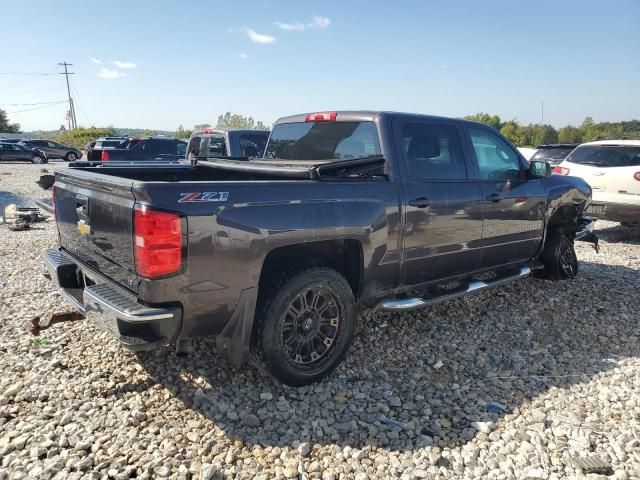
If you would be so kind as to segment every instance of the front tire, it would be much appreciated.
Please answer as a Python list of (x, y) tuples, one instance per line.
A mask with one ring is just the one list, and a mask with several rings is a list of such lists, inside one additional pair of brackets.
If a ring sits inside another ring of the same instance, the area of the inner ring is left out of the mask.
[(309, 269), (284, 279), (266, 291), (262, 298), (257, 321), (255, 348), (258, 358), (276, 379), (289, 386), (301, 386), (316, 382), (333, 371), (344, 357), (352, 341), (356, 324), (356, 303), (350, 286), (344, 277), (334, 270), (322, 267)]
[(569, 237), (560, 229), (554, 229), (548, 236), (541, 258), (544, 267), (539, 276), (555, 280), (561, 280), (574, 278), (578, 272), (578, 262), (574, 247), (574, 243), (573, 239)]
[(66, 161), (71, 162), (77, 160), (78, 156), (73, 152), (68, 152), (65, 157)]
[(32, 163), (35, 164), (42, 164), (47, 163), (47, 160), (38, 155), (34, 155), (32, 158)]

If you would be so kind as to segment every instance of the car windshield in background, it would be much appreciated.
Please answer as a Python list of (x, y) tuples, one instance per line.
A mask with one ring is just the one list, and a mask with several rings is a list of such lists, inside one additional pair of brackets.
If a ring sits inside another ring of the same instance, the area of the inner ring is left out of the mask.
[(265, 157), (270, 159), (303, 160), (351, 159), (381, 154), (376, 125), (372, 122), (319, 122), (289, 123), (276, 125), (273, 130), (267, 146)]
[(566, 159), (566, 161), (577, 164), (597, 166), (598, 167), (613, 167), (640, 166), (640, 146), (618, 145), (587, 145), (576, 148)]
[(548, 161), (551, 163), (561, 163), (573, 150), (573, 148), (552, 148), (550, 149), (538, 149), (534, 155), (532, 156), (531, 160), (542, 161)]

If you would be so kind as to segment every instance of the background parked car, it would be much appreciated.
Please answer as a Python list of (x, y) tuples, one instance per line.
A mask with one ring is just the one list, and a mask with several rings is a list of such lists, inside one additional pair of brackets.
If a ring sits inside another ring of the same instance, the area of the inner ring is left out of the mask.
[(85, 160), (94, 161), (100, 161), (102, 152), (103, 150), (108, 149), (119, 148), (121, 144), (129, 140), (129, 137), (111, 136), (97, 138), (96, 142), (90, 142), (85, 149)]
[(170, 137), (136, 137), (125, 141), (121, 143), (115, 148), (104, 148), (101, 150), (100, 161), (106, 162), (123, 161), (127, 162), (146, 161), (177, 161), (185, 159), (187, 142), (182, 140)]
[(74, 161), (82, 157), (82, 152), (74, 147), (68, 146), (49, 140), (25, 140), (20, 143), (27, 147), (32, 148), (37, 148), (45, 153), (48, 159), (59, 158), (69, 161)]
[(568, 175), (580, 177), (589, 183), (593, 190), (593, 199), (591, 204), (587, 209), (587, 213), (598, 218), (619, 222), (624, 226), (635, 227), (640, 227), (640, 140), (605, 140), (586, 143), (579, 146), (561, 163), (554, 168), (554, 173), (561, 175)]
[(13, 143), (13, 144), (22, 142), (26, 139), (19, 138), (9, 139), (0, 138), (0, 142), (5, 143)]
[(549, 163), (553, 166), (557, 165), (563, 161), (579, 144), (544, 144), (538, 146), (536, 151), (530, 159), (530, 160), (545, 161)]
[(38, 149), (32, 149), (20, 144), (0, 142), (0, 161), (25, 161), (38, 164), (41, 163), (47, 163), (47, 157), (45, 153)]

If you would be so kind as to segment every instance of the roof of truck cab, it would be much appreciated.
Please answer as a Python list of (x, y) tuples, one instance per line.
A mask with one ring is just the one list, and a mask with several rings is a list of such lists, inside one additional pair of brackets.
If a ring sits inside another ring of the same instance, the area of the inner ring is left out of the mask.
[(405, 112), (385, 111), (361, 110), (363, 111), (342, 111), (326, 110), (324, 111), (310, 112), (283, 117), (279, 118), (274, 125), (289, 123), (301, 123), (305, 122), (308, 115), (324, 113), (337, 113), (337, 121), (373, 121), (378, 118), (384, 116), (392, 116), (411, 117), (417, 120), (440, 120), (453, 121), (486, 127), (486, 125), (478, 122), (457, 118)]
[(209, 128), (207, 129), (197, 130), (192, 133), (192, 136), (218, 135), (224, 135), (225, 133), (229, 134), (234, 133), (241, 133), (253, 134), (258, 133), (268, 134), (271, 132), (268, 130), (246, 129), (213, 129)]

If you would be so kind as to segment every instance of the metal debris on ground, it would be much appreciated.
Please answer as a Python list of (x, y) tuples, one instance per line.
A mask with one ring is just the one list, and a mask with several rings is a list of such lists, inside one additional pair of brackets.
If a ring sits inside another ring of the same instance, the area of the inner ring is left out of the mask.
[(389, 418), (382, 414), (379, 418), (380, 423), (384, 424), (382, 425), (390, 426), (395, 428), (404, 429), (405, 426), (404, 423)]
[(443, 367), (444, 366), (443, 362), (439, 360), (433, 366), (433, 368), (437, 370)]
[(54, 324), (69, 321), (81, 320), (85, 318), (81, 313), (74, 311), (69, 311), (67, 312), (53, 312), (48, 314), (43, 317), (38, 316), (31, 318), (28, 330), (33, 335), (39, 335), (40, 331), (48, 328)]
[(498, 413), (498, 414), (506, 412), (507, 407), (504, 405), (498, 402), (494, 402), (496, 401), (490, 403), (487, 407), (487, 411), (491, 413)]
[(592, 456), (590, 457), (572, 457), (570, 460), (574, 467), (581, 470), (586, 474), (608, 474), (612, 473), (612, 469), (610, 463), (598, 456)]
[(16, 231), (29, 229), (32, 223), (43, 222), (47, 217), (41, 214), (41, 210), (37, 207), (18, 207), (14, 204), (10, 204), (3, 208), (3, 223), (9, 224), (9, 229)]

